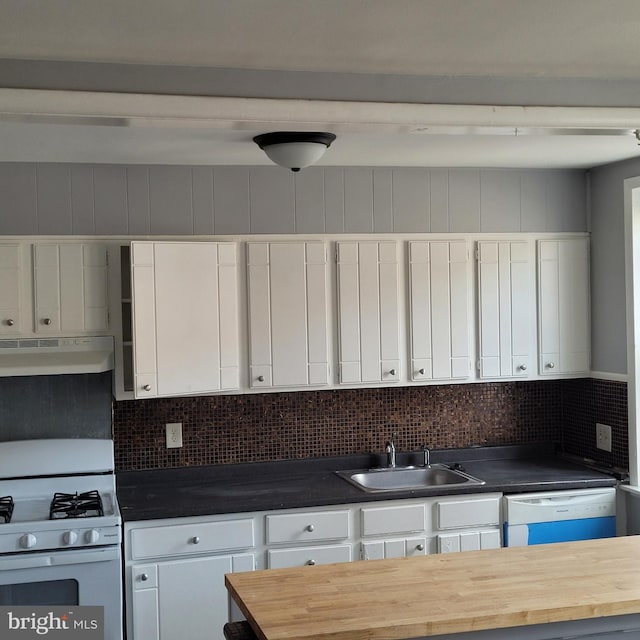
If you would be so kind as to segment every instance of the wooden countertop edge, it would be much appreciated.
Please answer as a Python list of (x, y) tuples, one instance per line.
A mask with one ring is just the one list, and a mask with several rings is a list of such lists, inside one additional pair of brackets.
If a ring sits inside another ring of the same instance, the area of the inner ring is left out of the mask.
[[(307, 633), (303, 634), (280, 632), (275, 640), (333, 640), (345, 638), (352, 640), (402, 640), (457, 633), (552, 623), (640, 613), (640, 598), (623, 603), (616, 603), (612, 606), (588, 605), (560, 608), (554, 607), (528, 612), (518, 612), (507, 614), (492, 613), (482, 617), (476, 616), (429, 623), (418, 623), (396, 624), (392, 627), (386, 626), (378, 628), (370, 626), (366, 629), (351, 629), (333, 633)], [(256, 636), (260, 640), (274, 640), (273, 636), (268, 638), (225, 577), (225, 584)]]

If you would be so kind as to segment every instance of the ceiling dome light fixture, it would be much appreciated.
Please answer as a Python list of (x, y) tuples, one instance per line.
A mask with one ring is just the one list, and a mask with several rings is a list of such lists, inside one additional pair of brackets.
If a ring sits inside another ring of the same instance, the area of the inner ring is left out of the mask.
[(324, 154), (326, 150), (336, 138), (336, 134), (324, 132), (299, 132), (283, 131), (262, 134), (254, 137), (254, 141), (276, 165), (288, 168), (295, 172), (317, 162)]

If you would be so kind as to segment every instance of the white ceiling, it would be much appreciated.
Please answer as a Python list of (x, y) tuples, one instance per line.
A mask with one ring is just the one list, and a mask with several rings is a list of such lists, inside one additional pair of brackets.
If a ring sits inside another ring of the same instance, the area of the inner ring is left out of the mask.
[[(477, 77), (640, 80), (640, 2), (636, 0), (87, 0), (58, 0), (51, 2), (0, 0), (0, 58), (205, 67), (210, 68), (428, 76)], [(44, 119), (42, 98), (36, 94), (23, 112), (41, 114), (29, 123), (1, 116), (10, 111), (0, 94), (0, 161), (165, 163), (174, 164), (268, 164), (251, 139), (256, 133), (284, 127), (265, 100), (260, 124), (242, 119), (222, 122), (205, 118), (196, 126), (182, 122), (179, 114), (159, 126), (149, 122), (144, 127), (98, 126), (92, 120), (77, 124), (63, 124)], [(320, 115), (306, 119), (291, 117), (284, 124), (306, 129), (329, 125), (339, 136), (321, 163), (325, 165), (367, 165), (589, 167), (640, 155), (635, 136), (557, 136), (461, 135), (460, 123), (446, 135), (416, 132), (433, 124), (426, 116), (411, 127), (379, 128), (351, 121), (349, 104), (340, 104), (341, 121)], [(602, 108), (597, 126), (636, 129), (640, 124), (640, 110), (628, 110), (621, 120), (613, 108)], [(91, 115), (77, 95), (77, 104), (69, 113)], [(387, 113), (393, 113), (393, 104), (386, 104)], [(150, 114), (156, 109), (148, 99)]]
[(247, 68), (431, 75), (476, 75), (584, 77), (640, 77), (638, 38), (640, 31), (640, 11), (637, 0), (82, 0), (58, 0), (51, 2), (4, 0), (0, 1), (0, 57)]

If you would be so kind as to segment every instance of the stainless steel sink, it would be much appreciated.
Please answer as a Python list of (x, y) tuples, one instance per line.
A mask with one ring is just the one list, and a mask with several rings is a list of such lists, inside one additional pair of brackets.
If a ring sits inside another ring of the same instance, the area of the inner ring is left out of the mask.
[(452, 469), (445, 465), (435, 464), (427, 467), (404, 467), (367, 469), (340, 471), (336, 472), (338, 476), (364, 491), (375, 492), (425, 489), (426, 488), (442, 488), (450, 486), (483, 485), (484, 482), (460, 470)]

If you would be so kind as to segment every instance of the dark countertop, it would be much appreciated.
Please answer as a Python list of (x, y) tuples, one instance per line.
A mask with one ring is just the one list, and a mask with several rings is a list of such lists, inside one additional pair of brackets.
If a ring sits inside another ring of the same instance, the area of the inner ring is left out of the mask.
[[(261, 511), (445, 495), (497, 492), (510, 493), (616, 486), (616, 477), (555, 455), (551, 444), (437, 450), (431, 452), (431, 463), (461, 464), (466, 472), (484, 481), (485, 485), (372, 493), (362, 491), (336, 475), (336, 470), (372, 468), (383, 464), (383, 455), (360, 455), (260, 463), (204, 466), (142, 471), (127, 471), (117, 473), (117, 493), (123, 520), (130, 521)], [(398, 454), (398, 465), (421, 464), (421, 453)]]

